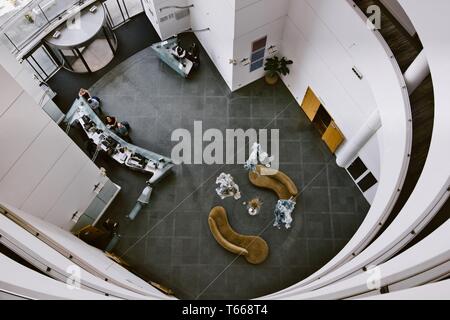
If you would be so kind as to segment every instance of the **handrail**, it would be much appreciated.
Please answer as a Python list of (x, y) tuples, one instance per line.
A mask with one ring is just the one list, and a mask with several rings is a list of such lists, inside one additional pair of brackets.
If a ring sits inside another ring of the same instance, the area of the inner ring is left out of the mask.
[[(435, 93), (435, 109), (436, 115), (434, 121), (433, 135), (427, 159), (421, 176), (408, 200), (393, 222), (389, 226), (377, 239), (358, 256), (334, 272), (325, 275), (319, 280), (301, 288), (296, 293), (303, 292), (328, 286), (332, 283), (339, 284), (344, 277), (350, 276), (364, 267), (384, 262), (393, 256), (413, 239), (428, 223), (449, 199), (450, 195), (450, 169), (448, 165), (448, 146), (450, 142), (450, 129), (449, 125), (450, 111), (447, 106), (450, 96), (448, 91), (450, 64), (446, 57), (450, 51), (450, 41), (443, 36), (450, 26), (449, 22), (445, 17), (445, 13), (450, 7), (450, 2), (437, 0), (431, 5), (427, 3), (401, 0), (401, 4), (412, 20), (424, 45), (431, 71)], [(439, 38), (445, 40), (437, 43), (435, 39)], [(438, 11), (442, 16), (435, 16)], [(447, 239), (444, 244), (449, 247)]]
[[(66, 9), (50, 20), (47, 20), (47, 23), (34, 32), (25, 40), (21, 44), (16, 44), (10, 40), (16, 48), (13, 52), (13, 54), (16, 54), (18, 60), (23, 59), (24, 56), (35, 47), (49, 34), (56, 28), (67, 21), (69, 19), (75, 16), (80, 11), (98, 1), (99, 0), (86, 0), (84, 1), (78, 1), (74, 2), (72, 6)], [(8, 20), (8, 24), (3, 24), (0, 28), (6, 37), (7, 36), (9, 38), (4, 30), (6, 28), (10, 26), (11, 20), (12, 18), (16, 18), (18, 15), (23, 13), (25, 9), (30, 7), (40, 0), (34, 0), (28, 4), (20, 10), (13, 16)]]
[(450, 259), (450, 248), (448, 244), (450, 240), (450, 220), (449, 220), (427, 237), (413, 247), (392, 259), (378, 266), (344, 280), (310, 292), (300, 293), (288, 293), (276, 296), (275, 299), (340, 299), (357, 298), (364, 294), (376, 295), (394, 288), (397, 283), (408, 280), (413, 280), (421, 275), (431, 271), (421, 282), (426, 282), (438, 279), (448, 274), (449, 270), (447, 270)]
[[(359, 58), (362, 62), (360, 66), (365, 68), (365, 74), (368, 79), (378, 106), (382, 123), (381, 134), (380, 176), (378, 190), (371, 207), (359, 229), (343, 249), (330, 261), (318, 271), (302, 281), (268, 297), (293, 291), (303, 292), (314, 288), (314, 282), (337, 269), (360, 254), (379, 232), (395, 205), (405, 180), (409, 164), (412, 141), (412, 120), (409, 96), (401, 70), (390, 48), (380, 33), (373, 26), (373, 30), (367, 29), (368, 37), (375, 37), (372, 46), (361, 48), (355, 54), (355, 59)], [(367, 17), (363, 13), (351, 0), (346, 0), (346, 4), (358, 15), (364, 25), (360, 28), (366, 28)], [(387, 81), (382, 82), (379, 76), (385, 71), (385, 77), (389, 77), (397, 82), (397, 86), (391, 87), (386, 85)], [(384, 64), (373, 65), (373, 60), (378, 56), (383, 58)], [(388, 94), (395, 99), (397, 106), (387, 99)], [(366, 53), (371, 49), (372, 59), (368, 60)], [(321, 0), (308, 0), (308, 2), (317, 3), (320, 7)], [(370, 78), (379, 80), (370, 83)], [(360, 29), (360, 36), (366, 30)], [(344, 11), (344, 14), (350, 15), (350, 13)]]

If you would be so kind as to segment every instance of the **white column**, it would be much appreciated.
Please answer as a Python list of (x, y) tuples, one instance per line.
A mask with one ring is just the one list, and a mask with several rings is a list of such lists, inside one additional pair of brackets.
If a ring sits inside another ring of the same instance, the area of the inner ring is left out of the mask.
[(337, 154), (337, 162), (338, 166), (345, 168), (349, 166), (351, 161), (352, 161), (361, 149), (370, 139), (377, 131), (381, 126), (381, 119), (378, 110), (376, 110), (370, 115), (369, 119), (365, 122), (354, 136), (348, 141), (346, 143)]
[(404, 75), (405, 80), (410, 96), (414, 92), (430, 73), (430, 69), (428, 63), (424, 50), (419, 54), (406, 71)]

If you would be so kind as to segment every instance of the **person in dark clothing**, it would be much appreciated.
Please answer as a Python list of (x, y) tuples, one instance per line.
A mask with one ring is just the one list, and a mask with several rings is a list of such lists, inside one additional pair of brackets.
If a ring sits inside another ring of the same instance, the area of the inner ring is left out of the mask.
[(88, 139), (85, 143), (85, 150), (86, 150), (88, 154), (91, 159), (93, 158), (96, 152), (97, 148), (97, 146), (92, 139)]
[(198, 68), (200, 65), (199, 49), (197, 44), (194, 41), (190, 47), (188, 51), (188, 59), (192, 61), (194, 65), (195, 68)]
[(110, 129), (114, 129), (116, 127), (118, 122), (116, 117), (110, 116), (106, 116), (105, 120), (106, 124)]
[(85, 99), (85, 100), (89, 100), (91, 97), (91, 95), (87, 89), (81, 88), (79, 91), (79, 96)]
[(114, 132), (125, 140), (131, 143), (131, 139), (129, 135), (130, 126), (128, 122), (122, 121), (124, 122), (118, 122), (116, 127), (114, 130)]

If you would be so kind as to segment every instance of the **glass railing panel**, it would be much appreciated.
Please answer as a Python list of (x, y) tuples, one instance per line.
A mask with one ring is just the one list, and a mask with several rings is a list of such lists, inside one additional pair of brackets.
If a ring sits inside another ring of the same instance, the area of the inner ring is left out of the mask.
[(43, 12), (47, 17), (50, 21), (51, 21), (58, 17), (60, 14), (73, 7), (76, 2), (75, 0), (41, 0), (40, 2), (39, 0), (39, 5)]
[(25, 6), (31, 2), (33, 0), (17, 0), (13, 1), (0, 1), (0, 27), (4, 26), (3, 25), (7, 24), (10, 19)]
[(109, 16), (110, 20), (110, 22), (113, 28), (125, 22), (125, 21), (129, 19), (127, 14), (126, 9), (122, 0), (108, 0), (104, 2), (104, 5)]
[(141, 0), (123, 0), (126, 6), (126, 8), (130, 17), (132, 17), (143, 12), (143, 8), (142, 5)]
[(34, 51), (32, 55), (28, 58), (27, 59), (30, 63), (34, 65), (34, 68), (38, 70), (40, 74), (44, 76), (44, 79), (46, 79), (53, 73), (57, 70), (58, 66), (53, 60), (46, 50), (43, 46), (41, 46), (36, 50)]
[(8, 24), (4, 31), (5, 36), (13, 43), (15, 47), (20, 49), (25, 42), (30, 38), (34, 36), (39, 33), (41, 29), (48, 25), (48, 21), (44, 14), (39, 8), (38, 3), (33, 2), (23, 8)]

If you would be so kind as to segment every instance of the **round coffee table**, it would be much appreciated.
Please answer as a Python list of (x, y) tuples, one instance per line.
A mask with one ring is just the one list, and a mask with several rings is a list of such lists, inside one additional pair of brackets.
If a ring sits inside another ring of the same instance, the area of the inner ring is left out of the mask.
[(78, 73), (89, 73), (97, 71), (103, 68), (110, 63), (114, 56), (118, 46), (117, 39), (108, 22), (103, 6), (100, 2), (96, 2), (78, 12), (74, 12), (66, 22), (54, 30), (45, 38), (45, 42), (51, 49), (59, 59), (62, 66), (70, 71)]

